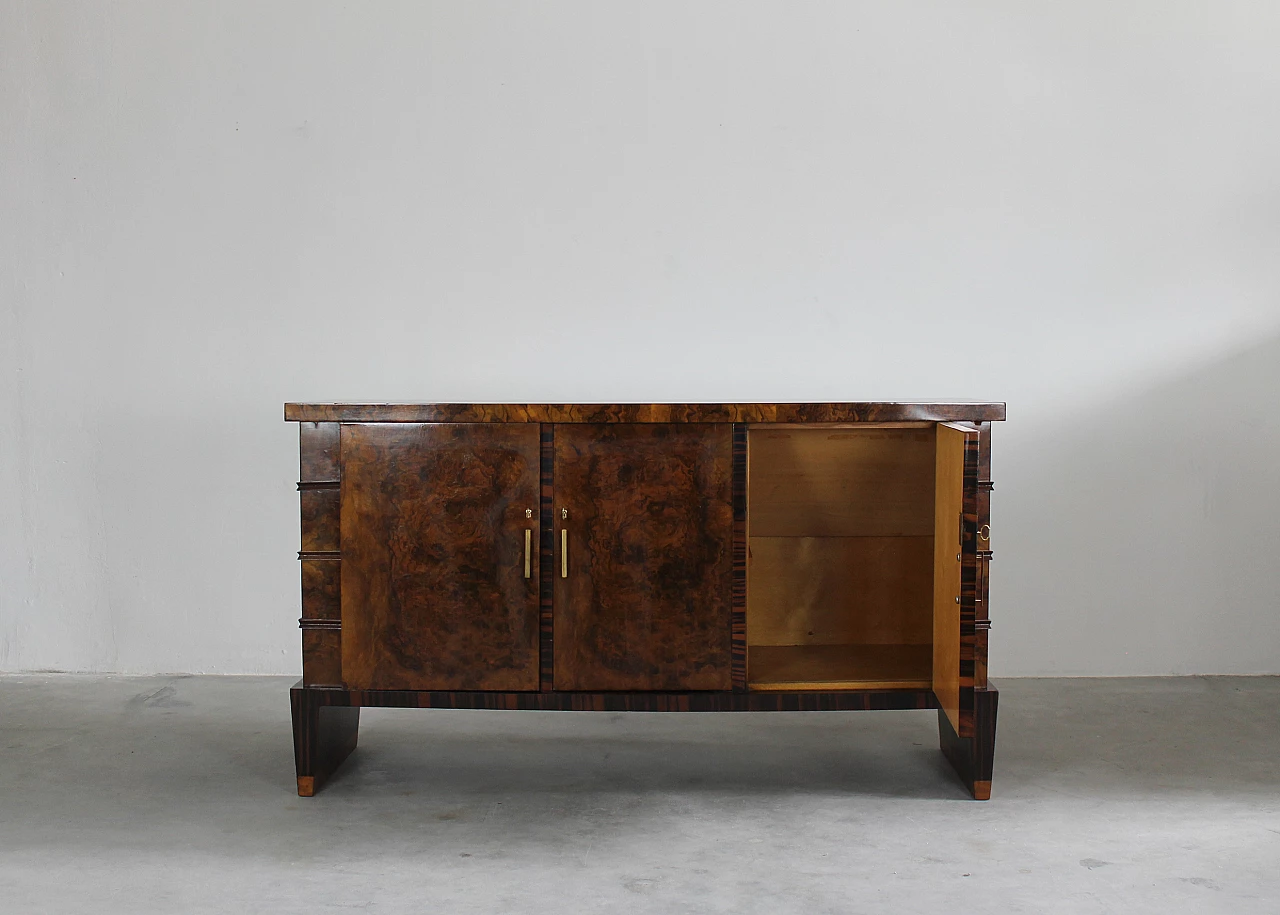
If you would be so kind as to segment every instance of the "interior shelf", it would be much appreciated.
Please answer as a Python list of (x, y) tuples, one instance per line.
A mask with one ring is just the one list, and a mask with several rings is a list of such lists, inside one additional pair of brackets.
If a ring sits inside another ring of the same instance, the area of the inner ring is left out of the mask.
[(927, 644), (851, 644), (844, 645), (751, 646), (748, 650), (748, 680), (750, 689), (757, 691), (819, 689), (925, 689), (932, 685), (932, 646)]

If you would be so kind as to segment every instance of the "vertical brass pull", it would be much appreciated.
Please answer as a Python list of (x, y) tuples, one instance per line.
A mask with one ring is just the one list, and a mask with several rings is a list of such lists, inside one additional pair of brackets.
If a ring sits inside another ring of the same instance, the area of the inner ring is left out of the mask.
[(531, 529), (525, 529), (524, 534), (524, 560), (523, 571), (525, 580), (531, 578), (531, 545), (532, 533)]
[(562, 527), (561, 536), (561, 578), (568, 578), (568, 530)]

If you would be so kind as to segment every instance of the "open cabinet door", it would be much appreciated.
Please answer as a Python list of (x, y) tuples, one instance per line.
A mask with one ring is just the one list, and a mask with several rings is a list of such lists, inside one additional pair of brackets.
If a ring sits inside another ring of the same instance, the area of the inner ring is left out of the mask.
[[(962, 696), (961, 651), (962, 579), (964, 547), (964, 511), (967, 444), (970, 436), (976, 441), (976, 432), (950, 424), (937, 424), (936, 431), (933, 593), (933, 690), (941, 709), (958, 735), (962, 733), (962, 708), (972, 709), (972, 697), (965, 703)], [(972, 677), (968, 681), (968, 691), (972, 691)]]

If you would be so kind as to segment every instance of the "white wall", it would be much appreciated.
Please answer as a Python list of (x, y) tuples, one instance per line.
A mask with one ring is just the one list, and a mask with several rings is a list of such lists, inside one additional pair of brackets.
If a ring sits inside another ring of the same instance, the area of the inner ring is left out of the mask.
[(22, 2), (0, 2), (0, 410), (0, 669), (289, 673), (299, 670), (295, 427), (281, 421), (284, 400), (552, 401), (1006, 399), (1011, 421), (995, 430), (993, 674), (1280, 673), (1280, 5), (1273, 2), (646, 3)]

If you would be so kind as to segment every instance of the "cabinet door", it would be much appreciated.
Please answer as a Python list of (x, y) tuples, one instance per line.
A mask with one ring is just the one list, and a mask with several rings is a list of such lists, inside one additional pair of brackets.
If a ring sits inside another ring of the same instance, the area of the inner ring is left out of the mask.
[(538, 590), (539, 426), (535, 424), (388, 424), (342, 425), (341, 530), (342, 672), (348, 688), (456, 690), (536, 690), (538, 686)]
[(729, 424), (612, 424), (555, 426), (554, 434), (554, 532), (557, 551), (554, 566), (554, 683), (557, 690), (728, 690), (731, 685), (731, 597), (732, 577), (731, 428)]
[(977, 560), (972, 545), (965, 542), (965, 520), (966, 504), (976, 492), (977, 431), (940, 423), (936, 428), (933, 597), (934, 611), (933, 651), (933, 690), (940, 706), (958, 735), (972, 735), (973, 697), (974, 568)]

